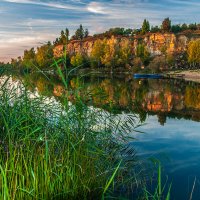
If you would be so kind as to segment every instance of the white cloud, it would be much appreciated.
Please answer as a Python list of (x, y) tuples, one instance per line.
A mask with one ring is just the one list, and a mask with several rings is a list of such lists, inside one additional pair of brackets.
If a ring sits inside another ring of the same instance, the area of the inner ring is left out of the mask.
[(39, 41), (43, 38), (39, 36), (32, 36), (34, 37), (29, 36), (25, 36), (23, 37), (15, 37), (8, 39), (5, 41), (4, 39), (0, 39), (0, 47), (7, 47), (9, 44), (16, 45), (20, 44), (20, 46), (24, 44), (30, 44), (34, 42)]
[(83, 9), (79, 6), (72, 5), (66, 4), (64, 4), (56, 3), (52, 1), (53, 2), (45, 2), (30, 0), (2, 0), (5, 2), (15, 3), (22, 4), (31, 4), (43, 6), (59, 9), (73, 10), (77, 10), (82, 11)]
[(16, 26), (24, 26), (31, 27), (31, 31), (33, 28), (34, 27), (43, 27), (44, 30), (47, 27), (54, 27), (59, 23), (58, 20), (42, 19), (37, 19), (29, 18), (25, 20), (20, 22), (16, 23)]
[(92, 2), (88, 4), (87, 9), (89, 12), (100, 14), (106, 14), (105, 8), (103, 8), (102, 4), (101, 4), (97, 2)]
[[(171, 17), (173, 23), (184, 23), (182, 22), (190, 23), (196, 21), (197, 23), (200, 18), (199, 11), (199, 2), (193, 0), (189, 1), (177, 0), (160, 0), (160, 2), (147, 0), (122, 0), (102, 1), (94, 0), (90, 1), (80, 0), (4, 0), (0, 0), (0, 13), (2, 13), (0, 20), (0, 53), (2, 58), (2, 52), (5, 56), (7, 51), (9, 54), (20, 55), (26, 46), (32, 47), (38, 45), (38, 42), (48, 41), (48, 40), (52, 41), (59, 36), (61, 29), (69, 28), (71, 35), (77, 29), (80, 24), (89, 29), (91, 34), (102, 32), (112, 27), (139, 28), (145, 18), (149, 20), (151, 25), (160, 25), (163, 18), (171, 16)], [(22, 11), (26, 8), (31, 9), (31, 13)], [(4, 2), (10, 2), (7, 4)], [(1, 5), (2, 1), (4, 4)]]

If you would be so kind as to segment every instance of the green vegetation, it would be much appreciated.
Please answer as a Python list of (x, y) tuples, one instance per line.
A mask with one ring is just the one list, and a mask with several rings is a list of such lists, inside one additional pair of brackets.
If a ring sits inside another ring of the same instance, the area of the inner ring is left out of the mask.
[(107, 31), (103, 33), (98, 34), (94, 34), (93, 38), (94, 36), (96, 39), (96, 37), (100, 38), (103, 37), (107, 38), (108, 37), (112, 37), (113, 35), (116, 36), (131, 36), (133, 33), (133, 29), (129, 28), (128, 29), (118, 27), (114, 28), (111, 28)]
[(144, 65), (148, 65), (150, 61), (150, 54), (147, 49), (147, 47), (142, 44), (139, 44), (137, 47), (136, 51), (136, 55), (140, 58), (141, 58), (141, 59), (144, 64)]
[[(171, 187), (172, 185), (171, 183), (167, 189), (166, 186), (167, 183), (166, 182), (163, 186), (162, 181), (162, 168), (160, 162), (158, 162), (158, 166), (157, 181), (157, 186), (153, 192), (154, 193), (149, 192), (146, 188), (145, 191), (145, 195), (144, 193), (145, 199), (146, 200), (151, 200), (149, 199), (158, 200), (170, 200)], [(165, 194), (166, 192), (166, 196)]]
[(163, 32), (169, 32), (171, 29), (171, 20), (169, 18), (165, 18), (162, 23), (162, 28)]
[(72, 36), (73, 39), (78, 40), (82, 40), (84, 38), (88, 37), (89, 34), (88, 29), (86, 29), (84, 30), (82, 25), (80, 25), (80, 26), (76, 31), (74, 36)]
[[(31, 65), (35, 64), (36, 54), (34, 48), (29, 49), (31, 50), (25, 50), (24, 53), (23, 59), (21, 65), (27, 67), (27, 68), (31, 68)], [(20, 60), (22, 58), (19, 58), (19, 62)]]
[[(95, 105), (115, 112), (130, 105), (139, 112), (140, 121), (143, 122), (147, 116), (147, 104), (154, 103), (165, 105), (171, 101), (171, 93), (165, 96), (163, 92), (151, 99), (146, 81), (134, 82), (130, 81), (126, 84), (116, 83), (115, 85), (109, 80), (105, 80), (85, 89), (79, 79), (68, 80), (68, 71), (73, 72), (81, 66), (92, 68), (107, 69), (110, 73), (125, 68), (133, 72), (137, 71), (156, 73), (166, 70), (168, 66), (176, 64), (175, 55), (169, 54), (166, 44), (160, 47), (161, 55), (153, 57), (143, 39), (155, 32), (167, 33), (171, 32), (176, 33), (183, 31), (200, 29), (197, 24), (172, 25), (170, 18), (165, 18), (160, 27), (156, 26), (151, 28), (148, 20), (144, 20), (141, 29), (112, 28), (102, 34), (95, 35), (92, 39), (89, 36), (89, 31), (80, 26), (70, 40), (80, 40), (80, 52), (69, 53), (66, 45), (70, 43), (69, 30), (61, 31), (60, 36), (52, 44), (49, 42), (35, 49), (24, 50), (24, 56), (11, 60), (11, 64), (0, 63), (0, 67), (32, 72), (36, 71), (43, 72), (44, 78), (37, 75), (26, 76), (23, 80), (26, 87), (8, 89), (8, 79), (1, 87), (0, 94), (0, 127), (1, 131), (0, 148), (0, 199), (104, 199), (113, 197), (122, 187), (129, 187), (128, 182), (135, 188), (136, 182), (142, 187), (143, 180), (135, 174), (135, 160), (134, 149), (128, 147), (126, 142), (130, 139), (127, 133), (135, 127), (135, 116), (130, 115), (127, 121), (120, 121), (116, 116), (101, 109), (92, 108), (87, 105)], [(196, 67), (200, 65), (200, 40), (190, 41), (187, 51), (187, 57), (180, 55), (181, 60), (187, 59), (191, 66)], [(189, 87), (185, 89), (184, 105), (188, 108), (195, 108), (199, 107), (198, 101), (199, 91)], [(158, 185), (153, 193), (145, 189), (145, 195), (142, 199), (163, 199), (164, 186), (161, 181), (161, 167), (159, 164), (158, 173)], [(39, 95), (51, 96), (55, 92), (61, 103), (56, 104), (43, 96), (30, 98), (31, 94), (25, 89), (34, 90), (34, 84), (37, 85)], [(95, 39), (90, 55), (86, 54), (82, 45), (85, 38), (89, 40)], [(48, 83), (49, 76), (43, 71), (53, 71), (59, 79), (55, 82)], [(61, 46), (63, 54), (54, 58), (54, 49), (57, 44)], [(167, 113), (158, 113), (158, 120), (163, 125), (166, 121)], [(170, 199), (170, 186), (167, 191), (166, 200)], [(176, 91), (176, 98), (181, 98), (180, 94)], [(138, 38), (136, 46), (133, 45), (135, 38)], [(159, 87), (158, 81), (152, 86)], [(31, 80), (32, 84), (26, 85)], [(134, 85), (137, 89), (133, 91)]]
[(75, 55), (71, 57), (71, 65), (74, 67), (78, 67), (84, 64), (86, 60), (85, 59), (83, 55), (79, 53), (75, 54)]
[(187, 49), (188, 56), (188, 60), (191, 65), (195, 67), (196, 66), (200, 64), (200, 39), (192, 41), (191, 41), (188, 46), (188, 51)]
[[(17, 199), (92, 199), (110, 198), (115, 195), (113, 192), (120, 190), (120, 187), (126, 187), (129, 182), (135, 187), (136, 182), (142, 191), (144, 187), (142, 174), (137, 175), (134, 170), (137, 168), (137, 160), (135, 160), (134, 149), (127, 149), (126, 142), (130, 139), (126, 133), (136, 125), (134, 116), (129, 116), (128, 120), (123, 122), (116, 120), (115, 115), (106, 112), (100, 109), (92, 109), (84, 102), (95, 103), (99, 100), (99, 105), (110, 105), (114, 109), (117, 102), (123, 107), (127, 107), (127, 104), (133, 105), (131, 100), (137, 92), (132, 92), (133, 84), (137, 84), (138, 91), (143, 85), (136, 82), (129, 82), (124, 88), (124, 84), (118, 83), (106, 82), (96, 84), (100, 88), (95, 91), (95, 95), (90, 92), (95, 90), (91, 87), (85, 89), (80, 80), (76, 79), (66, 81), (60, 67), (55, 63), (58, 72), (60, 77), (63, 81), (62, 85), (64, 89), (60, 97), (62, 104), (49, 103), (43, 96), (30, 99), (30, 93), (22, 87), (19, 95), (19, 88), (8, 90), (6, 82), (1, 88), (0, 111), (1, 142), (2, 142), (0, 161), (0, 168), (2, 176), (0, 176), (0, 188), (2, 192), (0, 198)], [(44, 94), (45, 88), (54, 91), (53, 86), (62, 82), (50, 82), (52, 86), (36, 75), (34, 83), (38, 85), (38, 91)], [(160, 190), (164, 186), (159, 186), (154, 193), (149, 192), (143, 199), (151, 199), (154, 194), (154, 199), (161, 199)], [(142, 102), (147, 92), (147, 87), (142, 96), (138, 96), (138, 101)], [(70, 105), (68, 99), (73, 99), (73, 105)], [(121, 92), (113, 95), (116, 88)], [(31, 79), (33, 75), (28, 74), (27, 80)], [(99, 98), (102, 94), (108, 98)], [(131, 94), (127, 93), (131, 89)], [(98, 92), (102, 92), (98, 97)], [(46, 80), (50, 79), (47, 75)]]
[(40, 68), (47, 66), (50, 66), (53, 60), (53, 47), (49, 41), (47, 44), (37, 48), (37, 52), (35, 60), (38, 65), (39, 69)]
[(106, 41), (105, 40), (101, 40), (100, 39), (96, 40), (92, 49), (91, 55), (92, 61), (93, 59), (92, 65), (93, 67), (97, 66), (99, 67), (102, 63), (102, 59), (104, 55), (104, 50), (106, 45)]
[[(135, 29), (128, 28), (128, 29), (118, 27), (109, 29), (109, 30), (103, 33), (90, 36), (88, 29), (80, 25), (73, 35), (69, 38), (70, 34), (68, 29), (62, 30), (59, 37), (51, 44), (51, 42), (47, 42), (36, 49), (32, 48), (24, 51), (24, 55), (15, 59), (11, 59), (11, 67), (15, 70), (23, 72), (40, 71), (38, 70), (55, 72), (55, 67), (53, 68), (51, 64), (54, 60), (59, 61), (61, 57), (65, 54), (65, 63), (59, 64), (61, 66), (62, 70), (67, 67), (69, 69), (77, 68), (78, 65), (89, 70), (97, 68), (101, 72), (128, 72), (133, 73), (137, 72), (150, 73), (160, 72), (167, 70), (182, 68), (196, 67), (199, 61), (197, 61), (198, 54), (197, 50), (194, 50), (194, 44), (189, 44), (188, 54), (186, 54), (186, 41), (182, 38), (177, 38), (178, 44), (182, 50), (175, 53), (176, 45), (173, 39), (174, 35), (167, 34), (164, 38), (161, 34), (165, 33), (179, 33), (184, 32), (190, 40), (193, 33), (198, 35), (199, 34), (200, 24), (184, 24), (172, 25), (170, 18), (165, 18), (160, 26), (152, 26), (150, 29), (150, 22), (145, 18), (140, 29)], [(9, 67), (4, 64), (0, 65), (4, 67)], [(162, 33), (159, 35), (149, 33), (158, 33)]]
[[(10, 88), (8, 78), (1, 87), (0, 104), (0, 118), (1, 140), (0, 169), (1, 173), (0, 178), (0, 199), (98, 199), (110, 197), (114, 191), (118, 190), (122, 185), (126, 184), (130, 181), (133, 187), (136, 176), (132, 177), (135, 163), (134, 154), (134, 150), (126, 147), (126, 142), (128, 138), (126, 134), (133, 126), (134, 116), (129, 116), (128, 122), (121, 122), (119, 118), (100, 109), (93, 109), (84, 103), (84, 99), (79, 93), (84, 89), (77, 86), (75, 91), (70, 91), (68, 84), (60, 70), (59, 66), (55, 63), (60, 77), (62, 78), (66, 91), (62, 96), (63, 99), (62, 104), (57, 104), (48, 100), (44, 96), (30, 98), (31, 94), (23, 87), (14, 87)], [(70, 104), (68, 95), (73, 95), (73, 105)]]
[(60, 37), (58, 38), (56, 38), (55, 42), (54, 40), (54, 45), (60, 45), (61, 44), (66, 45), (68, 43), (69, 39), (69, 30), (66, 28), (65, 32), (62, 30), (60, 34)]
[(0, 68), (2, 69), (7, 68), (7, 69), (11, 67), (11, 64), (9, 63), (0, 62)]
[(32, 48), (29, 50), (25, 50), (24, 53), (23, 58), (21, 57), (16, 58), (18, 59), (11, 59), (11, 65), (14, 70), (27, 71), (35, 71), (39, 69), (47, 70), (51, 69), (50, 66), (53, 61), (53, 46), (49, 41), (48, 43), (41, 46), (37, 48), (37, 51), (34, 50), (34, 48)]
[(150, 30), (150, 26), (149, 21), (145, 19), (142, 26), (142, 34), (145, 34), (149, 32)]

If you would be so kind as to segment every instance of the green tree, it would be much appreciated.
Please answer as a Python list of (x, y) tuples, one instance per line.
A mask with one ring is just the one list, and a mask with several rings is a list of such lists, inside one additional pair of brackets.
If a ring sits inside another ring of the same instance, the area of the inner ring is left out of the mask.
[(115, 28), (111, 28), (107, 31), (106, 32), (105, 34), (109, 36), (116, 35), (114, 36), (120, 35), (124, 35), (124, 28), (116, 27)]
[(157, 26), (152, 26), (151, 28), (151, 32), (154, 33), (160, 32), (160, 28)]
[(189, 24), (188, 28), (191, 30), (197, 30), (197, 24), (196, 23), (194, 24)]
[(36, 55), (34, 48), (29, 49), (31, 50), (25, 50), (24, 53), (22, 64), (24, 66), (28, 67), (28, 68), (32, 67), (35, 63), (35, 59)]
[(62, 29), (61, 33), (60, 40), (59, 42), (64, 45), (66, 45), (68, 43), (69, 39), (69, 31), (66, 27), (65, 33)]
[(85, 32), (81, 23), (80, 26), (76, 31), (75, 34), (76, 39), (81, 40), (84, 38)]
[(148, 20), (144, 19), (142, 27), (142, 34), (144, 34), (150, 31), (150, 25)]
[(85, 28), (84, 35), (85, 38), (89, 36), (89, 32), (87, 28), (86, 30)]
[(68, 42), (69, 39), (69, 29), (67, 27), (65, 30), (65, 35)]
[(171, 29), (171, 20), (169, 18), (165, 18), (162, 23), (162, 30), (165, 32), (169, 32)]
[(85, 62), (84, 56), (82, 54), (78, 53), (77, 54), (71, 57), (71, 64), (73, 67), (77, 67), (83, 65)]
[(22, 63), (23, 61), (20, 55), (17, 59), (11, 58), (11, 67), (15, 68), (16, 69), (21, 69), (22, 67)]
[(60, 45), (61, 44), (66, 45), (68, 43), (69, 39), (69, 31), (67, 27), (64, 32), (64, 30), (61, 31), (60, 36), (61, 37), (57, 38), (56, 39), (53, 43), (55, 45)]
[(133, 30), (129, 28), (125, 30), (124, 31), (124, 35), (126, 36), (130, 36), (132, 34)]
[(59, 43), (59, 38), (55, 38), (57, 39), (53, 42), (54, 45), (58, 45)]
[(181, 29), (183, 31), (188, 29), (188, 28), (187, 24), (183, 23), (185, 24), (182, 24)]
[(118, 52), (119, 54), (119, 45), (117, 41), (114, 37), (111, 37), (111, 39), (107, 40), (104, 50), (104, 55), (101, 60), (103, 64), (107, 67), (110, 67), (112, 73), (113, 70), (113, 66), (114, 68), (117, 64), (118, 59), (119, 57)]
[(101, 65), (101, 61), (104, 55), (104, 51), (106, 43), (106, 40), (102, 40), (98, 39), (99, 40), (96, 40), (92, 49), (91, 54), (91, 58), (93, 61), (92, 63), (94, 67), (97, 64), (99, 66)]
[(53, 60), (53, 47), (49, 41), (48, 43), (42, 46), (37, 48), (36, 61), (39, 67), (42, 68), (48, 68), (49, 66), (53, 61), (52, 58)]
[(144, 44), (139, 44), (137, 47), (136, 52), (136, 56), (140, 58), (141, 58), (142, 61), (144, 65), (148, 65), (150, 61), (150, 54), (148, 50)]
[(192, 41), (189, 42), (191, 43), (189, 43), (187, 52), (188, 56), (188, 62), (194, 66), (197, 66), (195, 65), (200, 64), (200, 39)]
[(131, 44), (129, 40), (123, 40), (125, 41), (121, 41), (119, 51), (119, 57), (118, 61), (119, 65), (122, 65), (123, 66), (130, 63), (132, 60), (133, 55), (131, 51)]
[(177, 25), (172, 25), (171, 30), (173, 33), (177, 33), (181, 31), (182, 31), (182, 29), (180, 25), (179, 24)]

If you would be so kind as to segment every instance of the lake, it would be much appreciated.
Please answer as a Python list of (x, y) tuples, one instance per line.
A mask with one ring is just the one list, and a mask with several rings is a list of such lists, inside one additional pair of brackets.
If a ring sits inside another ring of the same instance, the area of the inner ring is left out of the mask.
[[(70, 87), (78, 90), (81, 95), (84, 92), (86, 104), (101, 108), (114, 113), (131, 113), (135, 114), (143, 125), (136, 129), (144, 133), (132, 131), (131, 135), (135, 137), (135, 140), (130, 140), (130, 144), (134, 146), (139, 157), (147, 162), (153, 159), (159, 159), (162, 165), (163, 172), (162, 173), (164, 182), (167, 181), (168, 185), (172, 182), (172, 190), (171, 194), (172, 198), (180, 200), (189, 199), (192, 193), (192, 199), (200, 199), (200, 108), (200, 83), (189, 82), (179, 79), (161, 79), (143, 80), (135, 79), (131, 76), (107, 77), (87, 76), (80, 80), (73, 78), (69, 81)], [(61, 80), (53, 76), (44, 76), (40, 74), (33, 74), (24, 76), (12, 76), (12, 81), (21, 80), (30, 91), (36, 91), (41, 95), (50, 96), (54, 96), (56, 100), (62, 102), (62, 95), (64, 91), (64, 87)], [(70, 99), (73, 103), (73, 94)]]

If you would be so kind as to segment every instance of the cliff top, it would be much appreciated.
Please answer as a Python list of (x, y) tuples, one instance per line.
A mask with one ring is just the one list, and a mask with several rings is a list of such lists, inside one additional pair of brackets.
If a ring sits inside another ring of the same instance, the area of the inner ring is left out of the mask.
[[(160, 32), (152, 33), (150, 32), (143, 35), (141, 34), (131, 36), (121, 35), (105, 35), (101, 34), (93, 36), (89, 36), (83, 39), (82, 42), (90, 42), (94, 41), (98, 39), (108, 39), (112, 37), (113, 36), (118, 39), (124, 38), (135, 39), (143, 39), (147, 37), (152, 35), (159, 36), (161, 35), (166, 36), (172, 35), (179, 36), (183, 35), (190, 38), (193, 37), (200, 37), (200, 30), (187, 30), (180, 32), (176, 34), (171, 32), (165, 33)], [(75, 40), (71, 39), (70, 42), (72, 44), (80, 42), (80, 40)], [(57, 45), (55, 46), (61, 46), (59, 45), (61, 44)]]

